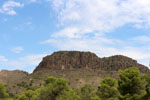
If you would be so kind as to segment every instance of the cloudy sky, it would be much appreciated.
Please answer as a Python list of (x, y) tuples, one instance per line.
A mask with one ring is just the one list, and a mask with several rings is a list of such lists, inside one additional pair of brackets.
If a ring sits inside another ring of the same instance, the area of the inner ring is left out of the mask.
[(0, 70), (5, 69), (11, 70), (18, 69), (24, 70), (30, 72), (35, 68), (44, 56), (50, 54), (55, 51), (64, 50), (71, 50), (90, 51), (96, 53), (99, 57), (110, 56), (118, 54), (124, 55), (132, 58), (138, 60), (138, 62), (148, 66), (150, 58), (150, 0), (0, 0)]

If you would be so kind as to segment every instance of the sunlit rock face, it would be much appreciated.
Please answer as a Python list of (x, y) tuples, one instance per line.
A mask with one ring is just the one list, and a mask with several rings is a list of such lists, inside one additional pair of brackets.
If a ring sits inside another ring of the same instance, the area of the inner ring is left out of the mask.
[(99, 58), (96, 54), (89, 52), (70, 51), (58, 51), (60, 52), (55, 52), (51, 55), (49, 55), (43, 58), (42, 62), (37, 67), (34, 71), (34, 72), (39, 71), (44, 69), (49, 70), (67, 70), (86, 69), (98, 70), (111, 71), (117, 71), (123, 69), (125, 69), (131, 67), (137, 67), (139, 68), (141, 72), (149, 72), (149, 69), (145, 66), (137, 63), (137, 61), (132, 59), (131, 58), (120, 55), (113, 56), (109, 57)]

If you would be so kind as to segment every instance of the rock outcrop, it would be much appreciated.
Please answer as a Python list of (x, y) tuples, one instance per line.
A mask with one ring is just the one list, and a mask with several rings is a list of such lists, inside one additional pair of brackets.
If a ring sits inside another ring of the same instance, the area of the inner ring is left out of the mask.
[(103, 63), (94, 53), (86, 52), (70, 51), (59, 51), (61, 52), (56, 52), (51, 55), (44, 57), (43, 60), (35, 70), (34, 72), (40, 70), (44, 68), (59, 70), (77, 69), (85, 69), (90, 68), (95, 69), (100, 66), (102, 66), (102, 62)]
[(106, 57), (102, 58), (102, 59), (104, 63), (103, 67), (105, 71), (106, 70), (111, 70), (109, 71), (113, 70), (111, 71), (115, 70), (116, 71), (124, 69), (131, 67), (135, 67), (139, 68), (139, 70), (143, 73), (149, 73), (150, 72), (149, 68), (141, 64), (140, 64), (135, 60), (131, 58), (125, 56), (119, 55), (114, 55), (116, 56)]
[(67, 70), (84, 69), (102, 70), (105, 71), (117, 71), (123, 69), (125, 69), (131, 67), (138, 67), (142, 73), (143, 72), (148, 73), (149, 71), (149, 69), (145, 66), (137, 63), (137, 61), (132, 59), (131, 58), (120, 55), (113, 56), (109, 57), (100, 58), (93, 53), (89, 52), (70, 51), (69, 51), (62, 51), (58, 52), (55, 52), (51, 55), (49, 55), (43, 58), (42, 62), (37, 67), (34, 71), (34, 72), (39, 71), (43, 69), (52, 70)]

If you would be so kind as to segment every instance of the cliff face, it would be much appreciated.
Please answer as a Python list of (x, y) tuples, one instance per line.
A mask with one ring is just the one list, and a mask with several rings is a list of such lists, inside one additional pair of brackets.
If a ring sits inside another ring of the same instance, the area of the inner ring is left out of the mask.
[(70, 51), (59, 51), (61, 52), (56, 52), (51, 55), (44, 57), (43, 60), (35, 70), (34, 72), (44, 68), (53, 69), (61, 70), (62, 68), (62, 70), (73, 69), (86, 69), (90, 68), (95, 69), (100, 66), (102, 66), (102, 62), (100, 58), (97, 57), (94, 53), (86, 52)]
[(39, 71), (43, 69), (52, 70), (65, 70), (82, 69), (91, 69), (95, 70), (112, 71), (117, 71), (123, 69), (125, 69), (131, 67), (137, 67), (139, 68), (141, 72), (149, 72), (149, 69), (147, 67), (137, 63), (137, 61), (127, 57), (119, 55), (109, 57), (101, 58), (97, 57), (94, 53), (88, 52), (70, 51), (59, 51), (61, 52), (56, 52), (51, 55), (49, 55), (43, 58), (43, 61), (37, 67), (34, 71), (35, 72)]

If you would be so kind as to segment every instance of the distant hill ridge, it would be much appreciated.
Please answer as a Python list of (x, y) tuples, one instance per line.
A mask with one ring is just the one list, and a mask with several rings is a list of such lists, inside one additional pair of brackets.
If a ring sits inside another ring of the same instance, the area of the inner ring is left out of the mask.
[(117, 71), (123, 69), (125, 69), (131, 67), (137, 67), (139, 68), (141, 72), (147, 73), (150, 72), (150, 70), (145, 66), (138, 63), (137, 62), (137, 61), (125, 56), (119, 55), (117, 55), (109, 57), (99, 58), (96, 54), (89, 52), (71, 51), (60, 51), (58, 52), (54, 52), (54, 53), (43, 58), (42, 62), (40, 63), (34, 71), (33, 73), (34, 73), (43, 69), (52, 70), (67, 70), (84, 69), (102, 70), (107, 71)]

